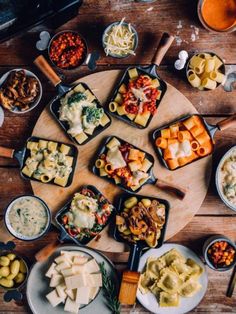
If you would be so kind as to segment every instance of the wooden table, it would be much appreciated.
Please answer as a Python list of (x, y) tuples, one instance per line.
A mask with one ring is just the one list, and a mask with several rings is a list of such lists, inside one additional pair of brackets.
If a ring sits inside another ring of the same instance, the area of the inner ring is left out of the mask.
[[(218, 54), (225, 60), (228, 72), (236, 71), (236, 40), (235, 33), (229, 34), (212, 34), (203, 29), (198, 20), (196, 13), (196, 0), (160, 0), (151, 4), (142, 4), (127, 0), (105, 0), (101, 1), (91, 0), (85, 0), (78, 16), (60, 28), (78, 30), (87, 39), (90, 50), (96, 49), (100, 51), (101, 55), (96, 71), (117, 68), (123, 69), (130, 64), (148, 64), (153, 56), (158, 39), (163, 31), (168, 31), (180, 37), (181, 45), (175, 42), (161, 65), (159, 72), (161, 76), (187, 96), (199, 112), (205, 116), (208, 122), (215, 123), (220, 119), (236, 112), (236, 91), (227, 94), (220, 88), (214, 91), (202, 92), (192, 89), (186, 81), (173, 71), (173, 63), (179, 51), (185, 49), (190, 52), (206, 50), (213, 51)], [(42, 100), (38, 108), (24, 115), (15, 115), (5, 111), (5, 123), (0, 129), (0, 145), (11, 147), (20, 148), (30, 134), (39, 115), (42, 110), (55, 93), (55, 91), (42, 74), (33, 66), (32, 61), (37, 55), (35, 45), (39, 31), (46, 28), (40, 26), (22, 35), (0, 45), (0, 75), (13, 68), (22, 67), (35, 71), (39, 76), (43, 84), (44, 91)], [(236, 144), (236, 129), (231, 129), (216, 135), (216, 150), (213, 158), (214, 164), (210, 187), (207, 196), (198, 213), (194, 218), (185, 228), (169, 241), (186, 245), (201, 255), (202, 242), (211, 234), (221, 233), (236, 241), (236, 215), (222, 203), (216, 191), (214, 180), (215, 168), (220, 158), (228, 148)], [(134, 25), (139, 35), (139, 45), (136, 56), (121, 60), (105, 57), (101, 47), (101, 37), (104, 26), (115, 20), (119, 20), (123, 17)], [(207, 269), (209, 277), (209, 285), (207, 293), (201, 303), (190, 313), (236, 313), (236, 291), (231, 299), (225, 296), (231, 272), (220, 273)], [(32, 192), (30, 183), (21, 179), (15, 161), (1, 158), (0, 163), (0, 205), (3, 213), (4, 208), (13, 197)], [(32, 243), (16, 241), (17, 249), (33, 261), (33, 257), (36, 252), (56, 237), (56, 233), (53, 229), (47, 237)], [(1, 290), (0, 303), (0, 313), (30, 313), (26, 300), (21, 304), (9, 304), (3, 303)], [(71, 72), (64, 77), (65, 81), (70, 82), (89, 73), (87, 66), (83, 66), (77, 71)], [(138, 303), (136, 309), (138, 313), (147, 313)], [(130, 313), (130, 308), (122, 308), (122, 313)], [(116, 264), (119, 269), (124, 268), (123, 264)], [(172, 106), (176, 106), (173, 98)]]

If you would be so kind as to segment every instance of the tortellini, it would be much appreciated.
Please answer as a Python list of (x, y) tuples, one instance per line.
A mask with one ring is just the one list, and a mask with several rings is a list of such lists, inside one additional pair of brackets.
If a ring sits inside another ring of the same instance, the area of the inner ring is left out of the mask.
[(172, 249), (160, 257), (159, 258), (149, 257), (146, 264), (145, 271), (141, 274), (139, 284), (139, 289), (142, 294), (150, 292), (155, 295), (160, 306), (163, 307), (171, 307), (178, 306), (180, 302), (180, 297), (191, 297), (197, 293), (201, 288), (201, 284), (197, 281), (203, 272), (203, 268), (194, 260), (189, 258), (187, 260), (177, 249)]

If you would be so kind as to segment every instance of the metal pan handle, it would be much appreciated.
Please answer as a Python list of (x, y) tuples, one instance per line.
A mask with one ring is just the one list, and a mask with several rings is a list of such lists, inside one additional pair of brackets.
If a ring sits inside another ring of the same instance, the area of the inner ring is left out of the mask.
[(170, 47), (172, 43), (173, 42), (175, 37), (165, 32), (162, 36), (159, 43), (155, 54), (152, 60), (152, 64), (159, 66), (166, 53)]
[(34, 63), (40, 70), (51, 82), (55, 87), (61, 83), (61, 79), (60, 78), (49, 64), (45, 58), (41, 55), (34, 60)]
[(35, 254), (35, 257), (36, 261), (41, 262), (45, 261), (60, 245), (61, 243), (57, 240), (47, 245)]
[(166, 190), (175, 195), (180, 199), (182, 200), (186, 196), (187, 190), (181, 187), (177, 186), (165, 181), (158, 179), (157, 180), (155, 184), (159, 189)]
[(11, 158), (15, 157), (14, 156), (14, 149), (4, 147), (0, 146), (0, 157)]
[(217, 126), (220, 131), (222, 131), (231, 127), (236, 126), (236, 113), (232, 115), (232, 116), (217, 123)]

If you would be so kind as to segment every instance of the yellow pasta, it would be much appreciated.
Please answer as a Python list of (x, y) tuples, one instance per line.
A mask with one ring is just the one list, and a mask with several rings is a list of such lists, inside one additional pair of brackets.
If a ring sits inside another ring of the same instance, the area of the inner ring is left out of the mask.
[(87, 140), (88, 136), (83, 132), (81, 133), (76, 136), (75, 137), (75, 138), (78, 142), (80, 144)]
[(116, 108), (118, 114), (121, 115), (126, 115), (127, 113), (125, 109), (125, 106), (117, 106), (117, 110)]
[(160, 137), (156, 139), (156, 145), (161, 148), (164, 149), (166, 149), (168, 145), (167, 142), (168, 141), (164, 138), (162, 137)]
[(21, 171), (22, 173), (29, 177), (31, 177), (34, 171), (35, 170), (30, 170), (26, 165)]
[(208, 134), (206, 133), (208, 132), (205, 132), (201, 133), (198, 137), (197, 135), (196, 139), (200, 145), (201, 146), (205, 143), (210, 140), (210, 138)]
[(186, 128), (186, 129), (190, 130), (196, 125), (195, 121), (194, 116), (193, 116), (189, 118), (184, 121), (183, 120), (183, 124)]
[(76, 86), (73, 90), (76, 92), (84, 93), (85, 92), (85, 88), (81, 85), (83, 84), (80, 84)]
[(67, 165), (71, 167), (72, 167), (74, 158), (71, 156), (65, 156), (66, 162), (67, 160)]
[(27, 144), (27, 149), (33, 150), (37, 150), (38, 148), (38, 142), (36, 142), (28, 141)]
[(194, 127), (190, 129), (190, 131), (194, 138), (195, 138), (200, 135), (204, 131), (203, 128), (202, 128), (198, 126), (194, 126)]
[(142, 168), (142, 164), (141, 161), (137, 160), (131, 162), (129, 162), (128, 165), (131, 171), (134, 172), (141, 169)]
[(121, 93), (122, 94), (126, 92), (127, 91), (126, 86), (127, 85), (123, 84), (119, 87), (119, 91), (118, 89), (119, 93)]
[(104, 114), (101, 119), (100, 121), (100, 125), (104, 127), (106, 125), (110, 122), (110, 120), (108, 116), (104, 113)]
[(63, 176), (65, 177), (57, 177), (54, 179), (54, 183), (56, 183), (58, 185), (65, 187), (68, 181), (69, 176), (68, 178), (68, 176)]
[(110, 174), (112, 171), (113, 173), (112, 167), (113, 166), (109, 163), (107, 163), (104, 168), (107, 173)]
[(149, 111), (147, 111), (141, 114), (137, 114), (135, 119), (134, 122), (142, 126), (146, 126), (146, 125), (151, 114)]
[(121, 94), (119, 93), (117, 93), (116, 98), (115, 96), (114, 102), (116, 102), (116, 103), (121, 105), (123, 102), (123, 98)]
[(189, 83), (194, 87), (199, 87), (201, 84), (201, 80), (197, 75), (193, 73), (194, 74), (189, 75), (188, 78)]
[(170, 129), (169, 128), (167, 129), (162, 129), (161, 132), (161, 137), (166, 138), (167, 139), (171, 137)]
[(90, 128), (85, 128), (84, 131), (84, 133), (91, 135), (92, 135), (96, 127), (97, 126), (94, 126)]
[(108, 143), (106, 146), (108, 147), (106, 148), (112, 149), (114, 147), (122, 145), (121, 144), (114, 136)]
[(192, 137), (190, 132), (188, 131), (182, 131), (178, 132), (178, 139), (181, 143), (182, 142), (185, 140), (190, 140)]
[(101, 159), (97, 159), (95, 163), (95, 166), (98, 168), (104, 168), (105, 164), (105, 161)]
[(87, 89), (87, 91), (86, 89), (84, 93), (82, 93), (86, 96), (86, 100), (90, 102), (91, 102), (96, 99), (95, 95), (90, 92), (91, 91)]
[(60, 149), (61, 152), (66, 155), (68, 154), (70, 150), (70, 146), (64, 145), (66, 144), (61, 144)]
[(174, 124), (169, 127), (170, 129), (171, 137), (173, 138), (177, 138), (178, 136), (179, 129), (179, 125), (178, 124)]
[(174, 169), (178, 168), (179, 166), (179, 164), (178, 159), (170, 159), (166, 161), (169, 168), (173, 170)]
[(99, 168), (99, 175), (102, 177), (109, 175), (108, 174), (105, 170), (104, 168)]
[(47, 146), (50, 151), (55, 152), (57, 149), (57, 145), (59, 145), (55, 142), (49, 141)]
[(44, 174), (40, 176), (40, 180), (44, 183), (46, 183), (52, 180), (53, 176), (49, 173), (45, 174)]
[(205, 67), (206, 60), (198, 56), (193, 56), (190, 61), (190, 64), (193, 69), (199, 74), (203, 72), (202, 69), (204, 69), (204, 65)]
[(215, 89), (217, 85), (216, 81), (214, 81), (208, 78), (205, 78), (201, 83), (204, 88), (211, 89), (211, 90)]
[(129, 69), (128, 72), (130, 78), (133, 79), (137, 78), (138, 76), (138, 72), (136, 68), (131, 68), (133, 69)]
[(113, 102), (109, 103), (109, 108), (110, 112), (116, 112), (118, 105), (118, 103), (116, 102)]
[(215, 68), (215, 59), (213, 57), (206, 59), (205, 70), (205, 71), (209, 73), (210, 72), (212, 72)]
[(148, 171), (153, 164), (146, 158), (145, 158), (142, 163), (142, 167), (140, 169), (141, 171), (146, 172)]
[(158, 79), (156, 78), (157, 79), (153, 79), (152, 82), (152, 86), (156, 88), (160, 86), (160, 83)]
[(223, 63), (216, 55), (214, 56), (213, 57), (215, 61), (215, 70), (218, 70), (223, 64)]
[(219, 83), (224, 83), (226, 79), (226, 76), (223, 74), (217, 71), (213, 71), (209, 73), (209, 75), (210, 79), (215, 81)]
[(40, 146), (38, 147), (42, 149), (47, 148), (48, 142), (48, 141), (43, 140), (39, 140), (38, 146)]
[(134, 114), (127, 114), (127, 116), (130, 120), (134, 120), (134, 119), (136, 115)]

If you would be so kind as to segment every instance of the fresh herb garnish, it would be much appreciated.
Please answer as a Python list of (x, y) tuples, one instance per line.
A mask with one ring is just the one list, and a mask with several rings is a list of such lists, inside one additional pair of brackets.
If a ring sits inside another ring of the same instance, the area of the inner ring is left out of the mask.
[(17, 211), (18, 216), (20, 216), (21, 209), (19, 208), (15, 211)]
[(108, 308), (112, 311), (113, 314), (119, 314), (120, 312), (120, 303), (117, 298), (117, 290), (115, 285), (111, 278), (107, 273), (104, 262), (103, 262), (99, 264), (102, 275), (103, 288), (104, 296), (105, 296), (107, 300), (107, 304)]
[(68, 105), (70, 105), (75, 102), (81, 102), (79, 101), (84, 100), (86, 99), (86, 95), (84, 95), (84, 94), (80, 92), (77, 92), (73, 94), (69, 97), (67, 103), (68, 101)]
[(90, 124), (95, 124), (99, 122), (104, 113), (104, 112), (103, 108), (89, 107), (84, 107), (83, 110), (83, 115), (86, 116), (86, 121)]

